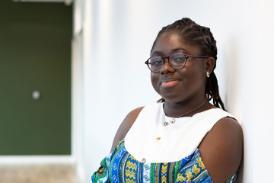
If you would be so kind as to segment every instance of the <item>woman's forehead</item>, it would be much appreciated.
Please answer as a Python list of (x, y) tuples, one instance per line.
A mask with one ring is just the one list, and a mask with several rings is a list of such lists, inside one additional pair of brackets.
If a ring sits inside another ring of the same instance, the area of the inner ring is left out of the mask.
[(183, 38), (183, 36), (178, 33), (174, 32), (166, 32), (162, 34), (161, 34), (156, 41), (154, 46), (151, 52), (151, 54), (158, 53), (169, 54), (177, 50), (181, 50), (185, 53), (190, 54), (198, 54), (200, 50), (198, 46), (195, 46), (187, 43)]

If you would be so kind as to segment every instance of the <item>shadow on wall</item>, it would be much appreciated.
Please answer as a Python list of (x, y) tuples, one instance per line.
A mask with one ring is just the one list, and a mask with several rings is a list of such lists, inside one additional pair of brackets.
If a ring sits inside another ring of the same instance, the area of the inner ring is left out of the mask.
[(238, 51), (237, 47), (237, 42), (233, 39), (231, 39), (228, 43), (226, 47), (225, 62), (225, 68), (227, 68), (226, 77), (227, 89), (225, 99), (225, 103), (227, 104), (227, 108), (230, 112), (233, 108), (234, 110), (236, 106), (237, 93), (239, 92), (239, 89), (237, 77), (239, 73), (239, 59), (237, 51)]
[[(230, 39), (226, 46), (225, 57), (224, 56), (225, 64), (225, 68), (227, 68), (226, 73), (226, 77), (225, 75), (227, 85), (227, 89), (225, 97), (225, 101), (224, 101), (227, 106), (228, 111), (233, 113), (236, 109), (238, 105), (237, 104), (237, 96), (239, 95), (240, 89), (239, 82), (238, 82), (240, 62), (238, 51), (238, 45), (236, 40), (234, 39)], [(243, 179), (244, 157), (243, 158), (239, 174), (238, 181), (236, 182), (242, 183)], [(241, 119), (238, 119), (240, 123), (241, 123)]]

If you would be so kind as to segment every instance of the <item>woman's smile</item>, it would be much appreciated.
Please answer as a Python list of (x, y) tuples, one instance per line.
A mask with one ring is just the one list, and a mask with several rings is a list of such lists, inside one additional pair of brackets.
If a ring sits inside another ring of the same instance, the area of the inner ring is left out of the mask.
[(160, 86), (164, 88), (170, 88), (174, 87), (179, 84), (179, 81), (177, 80), (168, 80), (170, 81), (165, 81), (161, 82)]

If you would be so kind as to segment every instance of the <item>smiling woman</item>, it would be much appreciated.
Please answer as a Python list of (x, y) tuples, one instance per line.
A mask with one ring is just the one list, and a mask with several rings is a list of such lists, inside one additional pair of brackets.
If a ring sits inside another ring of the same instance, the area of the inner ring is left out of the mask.
[(232, 115), (225, 111), (223, 103), (219, 95), (217, 80), (214, 71), (216, 65), (217, 53), (216, 43), (209, 28), (201, 26), (188, 18), (183, 18), (163, 28), (159, 33), (152, 47), (150, 58), (145, 62), (150, 70), (152, 85), (156, 92), (162, 96), (159, 102), (134, 109), (126, 117), (120, 126), (115, 137), (110, 155), (103, 159), (101, 166), (92, 176), (92, 182), (189, 182), (236, 182), (237, 174), (241, 164), (243, 141), (242, 128)]

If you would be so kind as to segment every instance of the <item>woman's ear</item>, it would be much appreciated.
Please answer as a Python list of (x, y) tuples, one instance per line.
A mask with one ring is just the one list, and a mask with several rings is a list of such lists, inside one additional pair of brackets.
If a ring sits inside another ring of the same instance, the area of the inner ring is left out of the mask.
[(211, 57), (208, 57), (205, 64), (206, 64), (206, 68), (205, 66), (206, 70), (206, 72), (210, 74), (212, 73), (215, 67), (216, 63), (216, 62), (215, 58)]

